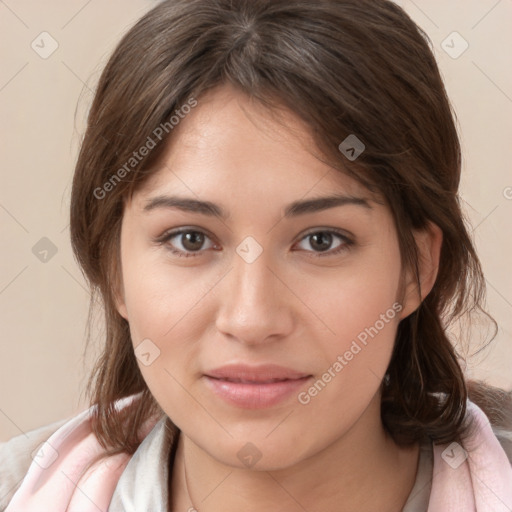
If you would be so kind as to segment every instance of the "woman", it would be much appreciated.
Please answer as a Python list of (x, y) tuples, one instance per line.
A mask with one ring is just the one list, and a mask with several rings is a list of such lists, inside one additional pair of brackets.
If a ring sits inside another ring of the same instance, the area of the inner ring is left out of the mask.
[(119, 44), (100, 78), (74, 176), (71, 211), (72, 246), (95, 295), (102, 299), (106, 317), (105, 346), (91, 379), (91, 409), (34, 433), (29, 442), (15, 437), (0, 451), (6, 511), (79, 510), (225, 511), (236, 510), (482, 511), (512, 510), (509, 394), (466, 379), (446, 331), (452, 322), (479, 309), (485, 292), (482, 271), (459, 208), (460, 148), (450, 105), (426, 35), (392, 1), (180, 0), (163, 2), (143, 17)]

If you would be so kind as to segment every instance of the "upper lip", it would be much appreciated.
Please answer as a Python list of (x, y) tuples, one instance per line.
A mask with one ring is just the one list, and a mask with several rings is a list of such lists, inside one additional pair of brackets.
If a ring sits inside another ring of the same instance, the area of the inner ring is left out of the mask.
[(205, 375), (217, 379), (238, 381), (255, 382), (265, 382), (289, 380), (295, 380), (310, 376), (311, 375), (281, 366), (273, 364), (267, 364), (254, 366), (242, 364), (229, 364), (206, 372)]

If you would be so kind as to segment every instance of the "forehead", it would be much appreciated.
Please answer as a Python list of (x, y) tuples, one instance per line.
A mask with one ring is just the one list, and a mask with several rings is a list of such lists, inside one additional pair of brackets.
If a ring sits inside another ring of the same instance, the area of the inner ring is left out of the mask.
[(180, 191), (199, 196), (203, 195), (223, 197), (235, 194), (250, 194), (270, 197), (269, 192), (279, 190), (283, 196), (298, 197), (330, 193), (337, 191), (356, 196), (370, 197), (370, 192), (361, 184), (327, 162), (316, 145), (308, 126), (292, 112), (284, 108), (277, 112), (269, 110), (234, 87), (227, 85), (209, 91), (198, 98), (198, 105), (186, 115), (173, 130), (154, 172), (135, 195), (140, 203), (156, 192)]

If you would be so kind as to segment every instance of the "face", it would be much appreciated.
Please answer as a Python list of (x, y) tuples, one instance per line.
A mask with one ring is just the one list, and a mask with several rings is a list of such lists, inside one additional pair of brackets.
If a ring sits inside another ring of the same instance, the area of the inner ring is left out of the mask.
[[(414, 306), (402, 301), (399, 288), (401, 265), (397, 236), (389, 208), (372, 200), (368, 191), (352, 179), (318, 160), (306, 127), (291, 112), (283, 112), (285, 126), (239, 92), (225, 85), (198, 99), (198, 105), (179, 124), (160, 167), (125, 206), (121, 236), (122, 283), (119, 294), (119, 311), (128, 321), (140, 370), (154, 398), (187, 438), (218, 461), (244, 468), (244, 457), (261, 457), (258, 468), (284, 468), (310, 457), (345, 436), (375, 399), (391, 356), (398, 323)], [(330, 203), (319, 199), (336, 196)]]

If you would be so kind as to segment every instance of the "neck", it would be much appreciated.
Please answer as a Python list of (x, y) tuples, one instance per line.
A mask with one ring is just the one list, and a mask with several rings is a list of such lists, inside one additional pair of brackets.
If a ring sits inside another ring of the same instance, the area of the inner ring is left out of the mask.
[(326, 512), (347, 512), (355, 510), (362, 512), (378, 510), (382, 512), (400, 512), (407, 500), (415, 480), (419, 454), (419, 443), (407, 448), (398, 447), (384, 429), (380, 417), (380, 403), (370, 405), (352, 428), (328, 447), (313, 456), (289, 467), (272, 471), (241, 469), (223, 464), (213, 458), (182, 433), (179, 438), (171, 481), (172, 511), (199, 510), (203, 512), (234, 512), (242, 509), (248, 512), (256, 512), (266, 508), (283, 512), (297, 512), (307, 510), (322, 510)]

